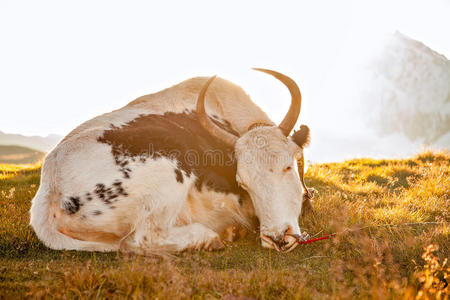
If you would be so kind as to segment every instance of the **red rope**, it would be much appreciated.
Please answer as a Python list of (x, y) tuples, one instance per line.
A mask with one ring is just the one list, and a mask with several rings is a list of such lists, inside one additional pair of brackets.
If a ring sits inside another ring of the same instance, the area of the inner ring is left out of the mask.
[(330, 234), (323, 236), (319, 238), (311, 239), (304, 241), (302, 241), (298, 240), (298, 243), (301, 244), (307, 244), (322, 240), (328, 239), (335, 235), (336, 234)]

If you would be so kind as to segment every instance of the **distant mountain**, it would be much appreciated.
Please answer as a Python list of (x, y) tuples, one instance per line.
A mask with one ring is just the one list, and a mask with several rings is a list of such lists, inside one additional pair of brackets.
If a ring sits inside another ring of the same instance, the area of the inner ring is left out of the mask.
[(442, 147), (450, 147), (450, 61), (444, 56), (434, 51), (422, 43), (407, 37), (397, 32), (391, 38), (378, 59), (373, 63), (374, 74), (371, 87), (378, 87), (372, 90), (366, 99), (368, 106), (368, 115), (373, 116), (367, 120), (381, 135), (388, 135), (398, 133), (405, 134), (412, 142), (420, 142), (426, 145), (438, 145)]
[(2, 145), (4, 146), (0, 146), (0, 163), (18, 164), (35, 163), (43, 159), (45, 155), (43, 152), (25, 147), (17, 146), (6, 146)]
[(49, 135), (45, 137), (37, 136), (26, 136), (18, 134), (7, 134), (0, 131), (0, 145), (10, 145), (21, 146), (30, 148), (38, 150), (43, 152), (47, 152), (51, 150), (62, 138), (62, 136), (56, 135)]

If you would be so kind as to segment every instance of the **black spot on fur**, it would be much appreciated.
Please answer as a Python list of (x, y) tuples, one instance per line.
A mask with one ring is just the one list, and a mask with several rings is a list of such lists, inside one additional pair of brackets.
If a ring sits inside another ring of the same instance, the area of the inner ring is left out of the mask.
[[(98, 199), (102, 201), (106, 205), (110, 206), (110, 208), (116, 208), (111, 205), (119, 201), (120, 197), (127, 197), (128, 195), (123, 186), (121, 181), (117, 180), (118, 181), (113, 182), (111, 186), (106, 186), (105, 184), (101, 183), (96, 184), (94, 191), (85, 193), (83, 199), (86, 199), (86, 201), (93, 201), (94, 199)], [(74, 214), (79, 211), (83, 204), (80, 197), (73, 196), (68, 198), (69, 199), (63, 203), (63, 209), (69, 214)], [(94, 211), (93, 214), (96, 215), (100, 215)]]
[(309, 144), (310, 140), (310, 129), (305, 125), (301, 125), (299, 130), (298, 131), (294, 131), (294, 133), (292, 136), (293, 141), (300, 147), (303, 148), (307, 146)]
[(175, 169), (174, 171), (175, 173), (177, 182), (182, 183), (184, 182), (184, 178), (182, 173), (179, 169)]
[(96, 188), (94, 192), (97, 194), (100, 193), (104, 193), (105, 189), (105, 185), (101, 183), (97, 184), (96, 183)]
[(95, 195), (106, 205), (110, 205), (118, 201), (119, 196), (123, 196), (124, 197), (128, 196), (128, 192), (127, 194), (122, 186), (122, 182), (118, 181), (115, 181), (110, 187), (106, 187), (105, 185), (101, 183), (97, 184), (95, 189), (94, 190)]
[[(196, 112), (184, 110), (184, 113), (176, 113), (168, 112), (163, 115), (151, 114), (140, 116), (119, 128), (114, 126), (104, 132), (102, 136), (98, 138), (98, 142), (110, 145), (112, 153), (119, 169), (126, 179), (130, 177), (131, 169), (126, 168), (124, 162), (134, 158), (142, 161), (149, 157), (156, 158), (164, 156), (177, 161), (180, 169), (184, 171), (184, 175), (188, 177), (195, 173), (197, 179), (196, 186), (200, 190), (205, 186), (216, 191), (239, 194), (243, 192), (238, 186), (235, 180), (236, 172), (236, 163), (233, 153), (233, 149), (208, 133), (198, 121)], [(216, 116), (212, 121), (223, 129), (233, 134), (238, 135), (228, 121), (220, 119)], [(182, 180), (175, 170), (177, 182)]]
[(69, 214), (73, 214), (77, 213), (80, 209), (81, 205), (82, 206), (84, 205), (80, 202), (80, 198), (78, 197), (70, 197), (68, 201), (64, 202), (63, 207), (64, 210)]
[(122, 186), (122, 182), (118, 181), (115, 181), (113, 184), (113, 186), (115, 190), (115, 192), (119, 195), (126, 196), (124, 197), (128, 196), (128, 192), (127, 194)]
[(95, 212), (94, 210), (92, 214), (96, 216), (100, 215), (103, 213), (99, 210), (95, 210)]
[(111, 200), (112, 200), (118, 197), (118, 195), (116, 194), (111, 194), (108, 199)]

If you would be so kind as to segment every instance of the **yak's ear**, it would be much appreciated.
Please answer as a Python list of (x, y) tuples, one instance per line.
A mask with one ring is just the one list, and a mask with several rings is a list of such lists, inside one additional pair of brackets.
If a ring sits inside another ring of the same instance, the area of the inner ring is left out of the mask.
[(292, 136), (293, 141), (300, 147), (303, 148), (307, 146), (309, 144), (310, 140), (310, 129), (305, 125), (301, 125), (299, 130), (294, 132)]

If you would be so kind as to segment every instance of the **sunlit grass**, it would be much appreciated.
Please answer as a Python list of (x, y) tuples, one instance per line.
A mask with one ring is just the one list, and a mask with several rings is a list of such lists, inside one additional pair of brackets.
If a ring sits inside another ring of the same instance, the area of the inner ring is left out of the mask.
[[(355, 159), (341, 163), (311, 164), (306, 177), (308, 185), (319, 191), (314, 200), (315, 213), (301, 220), (302, 229), (316, 236), (337, 232), (337, 236), (333, 239), (302, 246), (290, 253), (284, 254), (261, 248), (256, 235), (249, 233), (247, 237), (227, 246), (225, 250), (217, 253), (183, 253), (172, 259), (148, 258), (112, 253), (95, 253), (49, 250), (38, 241), (28, 224), (30, 202), (39, 185), (40, 165), (1, 165), (0, 182), (0, 299), (22, 296), (64, 298), (167, 298), (222, 298), (230, 295), (251, 297), (260, 299), (279, 298), (319, 299), (324, 298), (402, 298), (412, 299), (417, 296), (433, 298), (449, 292), (449, 286), (445, 287), (449, 272), (444, 260), (450, 256), (450, 205), (449, 192), (450, 154), (426, 152), (410, 159), (394, 160)], [(440, 224), (424, 224), (436, 221)]]
[(4, 164), (0, 163), (0, 180), (2, 180), (10, 178), (15, 177), (20, 174), (28, 174), (30, 173), (39, 171), (41, 166), (41, 163), (29, 164)]

